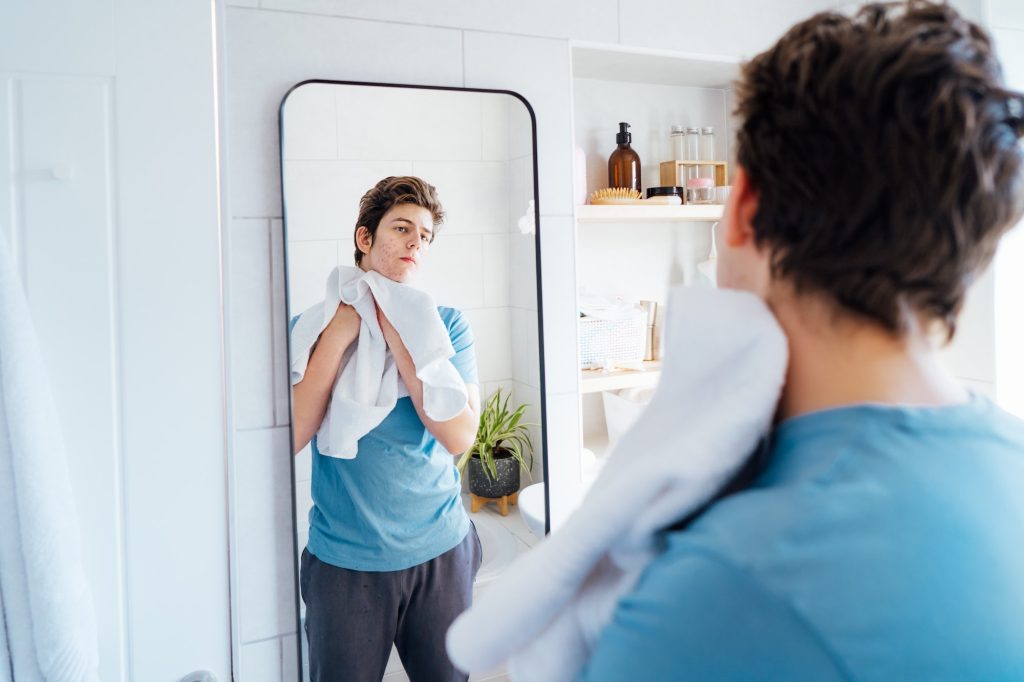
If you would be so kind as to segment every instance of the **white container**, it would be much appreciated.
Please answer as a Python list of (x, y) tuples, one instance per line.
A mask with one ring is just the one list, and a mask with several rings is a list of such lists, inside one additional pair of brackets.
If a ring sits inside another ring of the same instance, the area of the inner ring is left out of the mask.
[(685, 129), (681, 126), (672, 126), (671, 131), (670, 140), (673, 160), (680, 161), (686, 160), (686, 134)]
[(580, 363), (582, 367), (590, 367), (619, 362), (638, 362), (643, 360), (645, 351), (647, 332), (646, 313), (638, 306), (633, 313), (621, 319), (605, 319), (590, 317), (581, 317), (578, 322)]
[[(715, 140), (713, 127), (703, 127), (700, 132), (698, 156), (698, 160), (703, 161), (715, 161)], [(715, 166), (711, 164), (699, 166), (699, 177), (704, 178), (708, 178), (714, 180), (715, 174)]]
[(636, 388), (624, 389), (614, 392), (608, 391), (602, 392), (602, 399), (608, 436), (608, 446), (610, 451), (618, 441), (629, 429), (633, 425), (650, 401), (655, 389), (651, 388)]

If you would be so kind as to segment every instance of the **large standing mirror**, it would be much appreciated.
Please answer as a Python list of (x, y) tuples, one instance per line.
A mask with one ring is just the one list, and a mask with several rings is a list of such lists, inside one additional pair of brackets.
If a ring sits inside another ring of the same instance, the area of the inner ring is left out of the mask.
[(524, 99), (507, 92), (316, 81), (297, 84), (284, 99), (280, 112), (292, 426), (294, 471), (301, 676), (306, 680), (463, 680), (444, 654), (447, 625), (471, 603), (473, 594), (546, 533), (544, 382), (540, 323), (534, 117)]

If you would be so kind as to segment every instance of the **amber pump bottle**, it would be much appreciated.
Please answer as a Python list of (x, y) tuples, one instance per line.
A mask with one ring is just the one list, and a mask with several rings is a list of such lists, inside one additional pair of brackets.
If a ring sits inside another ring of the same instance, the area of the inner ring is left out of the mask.
[(608, 162), (608, 182), (610, 188), (630, 188), (641, 192), (641, 166), (640, 159), (636, 151), (630, 146), (632, 134), (628, 132), (629, 124), (625, 122), (619, 122), (619, 131), (616, 136), (617, 148), (612, 152)]

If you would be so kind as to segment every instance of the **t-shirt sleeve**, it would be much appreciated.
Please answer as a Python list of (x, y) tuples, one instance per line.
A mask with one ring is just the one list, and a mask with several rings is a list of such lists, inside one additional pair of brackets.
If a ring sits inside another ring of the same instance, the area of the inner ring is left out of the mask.
[(458, 310), (451, 308), (442, 308), (440, 311), (442, 318), (446, 324), (455, 354), (450, 360), (466, 384), (479, 384), (475, 354), (474, 337), (470, 326), (464, 315)]
[(817, 639), (788, 604), (766, 592), (741, 569), (712, 555), (691, 552), (664, 555), (652, 564), (632, 592), (620, 601), (579, 681), (586, 682), (608, 682), (626, 680), (706, 680), (727, 681), (808, 680), (824, 681), (845, 679)]

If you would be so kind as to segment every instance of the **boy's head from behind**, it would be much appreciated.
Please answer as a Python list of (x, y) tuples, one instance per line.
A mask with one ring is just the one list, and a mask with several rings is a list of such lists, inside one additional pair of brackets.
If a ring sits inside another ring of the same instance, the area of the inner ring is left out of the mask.
[(762, 289), (743, 269), (751, 264), (735, 249), (746, 228), (748, 254), (761, 253), (766, 281), (784, 281), (798, 292), (822, 295), (844, 311), (900, 335), (914, 318), (944, 323), (951, 337), (968, 286), (992, 259), (999, 237), (1024, 214), (1024, 151), (1018, 141), (1024, 130), (1024, 98), (1006, 88), (988, 35), (947, 6), (916, 2), (863, 7), (854, 17), (825, 12), (793, 27), (777, 44), (745, 65), (736, 90), (739, 121), (736, 186), (725, 215), (725, 248), (719, 264), (722, 285)]

